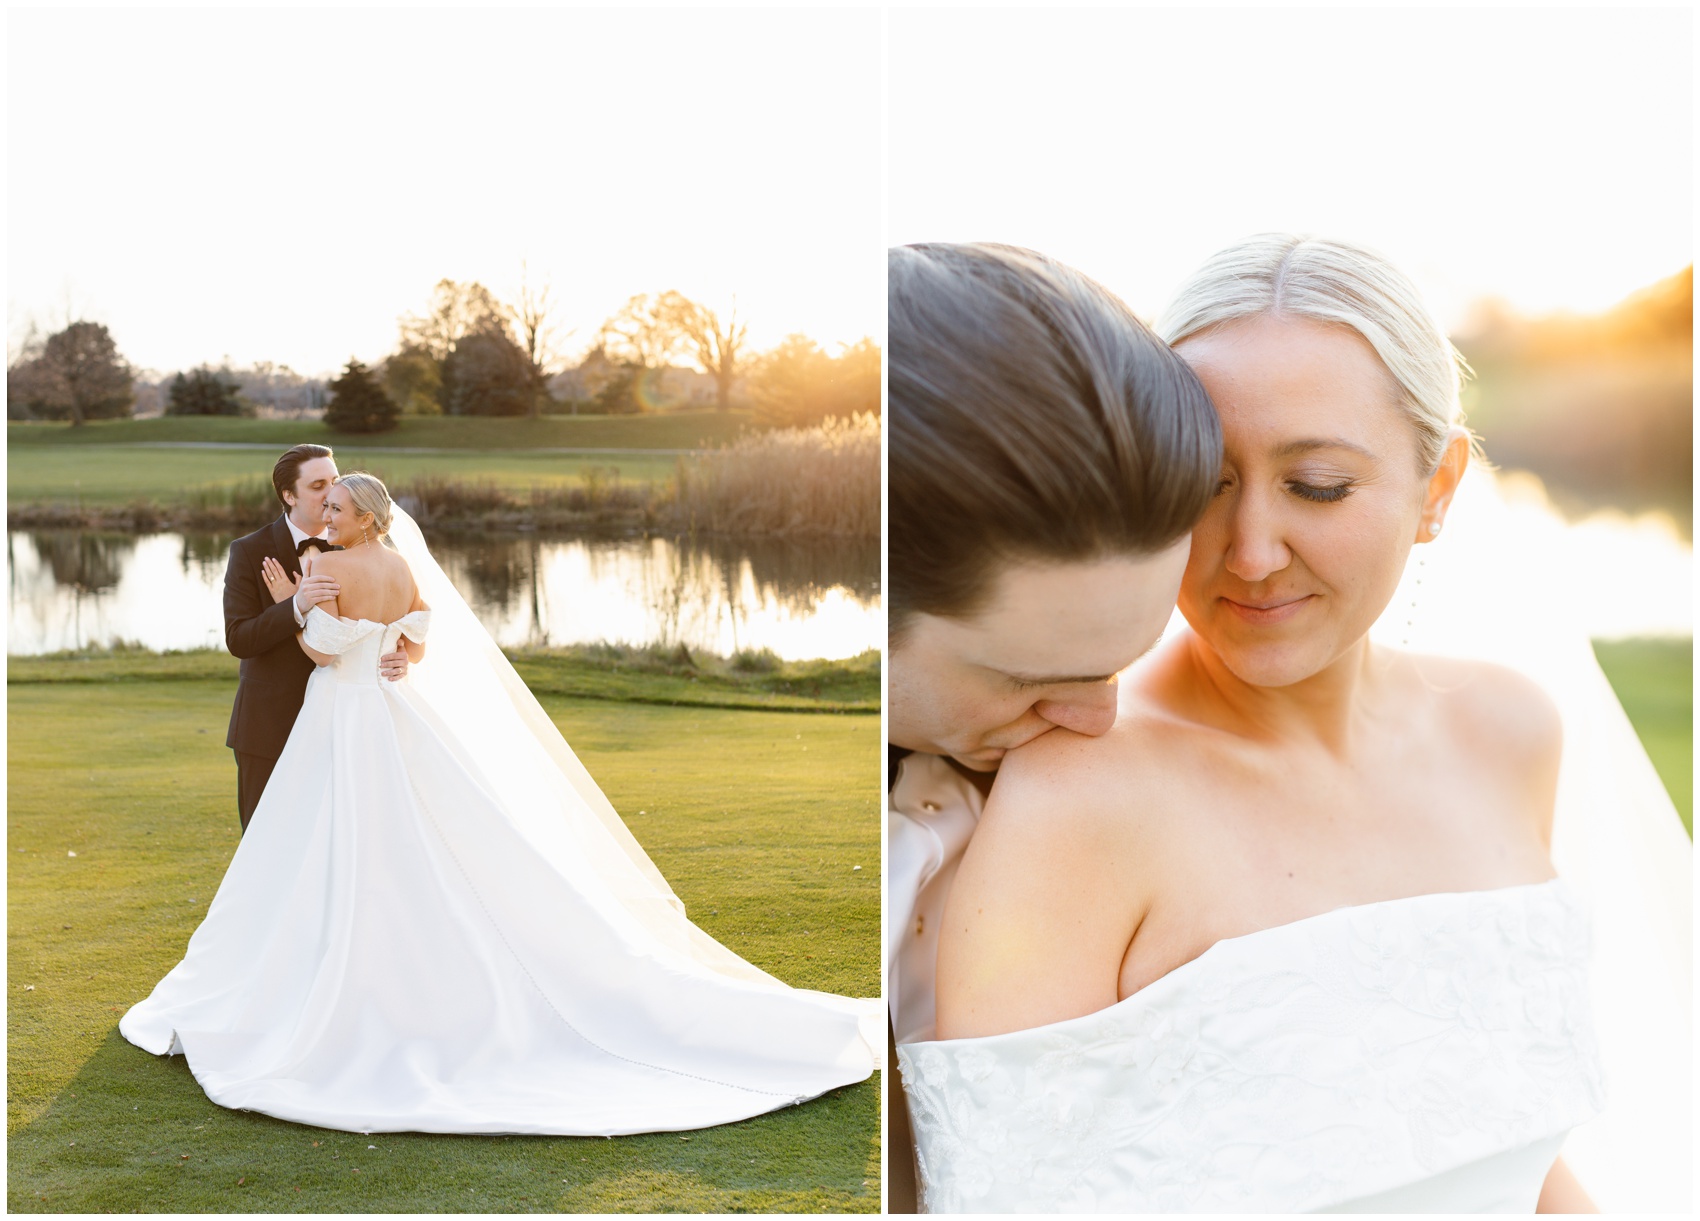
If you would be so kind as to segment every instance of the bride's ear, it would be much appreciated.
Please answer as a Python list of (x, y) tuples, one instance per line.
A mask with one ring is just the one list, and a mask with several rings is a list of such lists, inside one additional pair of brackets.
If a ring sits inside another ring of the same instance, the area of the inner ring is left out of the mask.
[(1464, 428), (1454, 426), (1449, 431), (1440, 461), (1434, 473), (1429, 477), (1415, 541), (1420, 543), (1433, 541), (1441, 532), (1450, 503), (1468, 466), (1471, 452), (1470, 435)]

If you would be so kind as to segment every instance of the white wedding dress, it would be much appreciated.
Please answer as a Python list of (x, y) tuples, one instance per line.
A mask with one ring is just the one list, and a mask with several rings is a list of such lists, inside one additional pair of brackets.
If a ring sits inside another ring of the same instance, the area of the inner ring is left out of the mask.
[[(868, 1077), (878, 1061), (879, 1004), (789, 988), (701, 934), (609, 810), (594, 809), (586, 779), (570, 777), (503, 699), (480, 703), (470, 678), (434, 704), (412, 682), (381, 680), (377, 661), (402, 635), (425, 641), (434, 612), (416, 611), (391, 624), (335, 618), (314, 607), (304, 639), (335, 661), (313, 671), (295, 728), (229, 869), (182, 961), (119, 1024), (126, 1039), (156, 1054), (181, 1053), (209, 1098), (222, 1105), (340, 1130), (603, 1135), (696, 1128), (748, 1118)], [(431, 651), (412, 673), (424, 676), (437, 659)]]
[(999, 1036), (899, 1044), (898, 1052), (914, 1130), (924, 1208), (930, 1212), (1290, 1212), (1530, 1212), (1567, 1132), (1600, 1110), (1602, 1093), (1587, 1000), (1588, 920), (1584, 906), (1564, 881), (1483, 892), (1427, 895), (1345, 908), (1224, 941), (1108, 1009), (1071, 1020)]

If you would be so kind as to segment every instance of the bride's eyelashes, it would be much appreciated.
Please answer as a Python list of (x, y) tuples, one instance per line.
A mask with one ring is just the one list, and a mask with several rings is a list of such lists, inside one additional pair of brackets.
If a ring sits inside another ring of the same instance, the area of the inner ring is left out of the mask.
[(1356, 485), (1350, 481), (1321, 485), (1294, 480), (1287, 483), (1288, 490), (1302, 499), (1316, 503), (1337, 503), (1351, 494)]
[[(1290, 479), (1285, 481), (1284, 485), (1290, 493), (1308, 502), (1321, 504), (1336, 503), (1351, 495), (1357, 486), (1357, 481), (1348, 479), (1331, 482), (1312, 482), (1300, 479)], [(1215, 494), (1219, 496), (1228, 490), (1234, 483), (1232, 475), (1223, 474), (1218, 481)]]

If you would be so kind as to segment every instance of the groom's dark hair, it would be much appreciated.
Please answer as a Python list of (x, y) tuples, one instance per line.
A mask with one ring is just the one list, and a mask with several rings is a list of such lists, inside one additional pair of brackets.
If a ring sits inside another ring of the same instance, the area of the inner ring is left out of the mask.
[(1182, 537), (1201, 517), (1220, 477), (1222, 445), (1219, 421), (1201, 382), (1183, 360), (1150, 332), (1121, 300), (1085, 275), (1032, 251), (1001, 244), (926, 244), (891, 249), (888, 260), (888, 375), (889, 615), (894, 637), (915, 612), (962, 618), (979, 611), (1002, 563), (1026, 560), (1071, 561), (1161, 551)]
[(316, 458), (334, 458), (333, 449), (321, 445), (305, 443), (290, 448), (277, 460), (272, 473), (272, 480), (277, 497), (287, 510), (289, 506), (283, 495), (285, 491), (293, 492), (298, 481), (300, 468), (306, 461)]

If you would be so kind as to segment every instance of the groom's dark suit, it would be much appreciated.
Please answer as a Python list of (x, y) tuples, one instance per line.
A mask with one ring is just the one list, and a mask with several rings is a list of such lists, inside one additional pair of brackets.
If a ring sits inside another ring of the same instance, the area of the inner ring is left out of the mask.
[(226, 646), (241, 661), (238, 687), (225, 744), (234, 750), (238, 767), (239, 815), (244, 832), (303, 704), (306, 685), (315, 665), (294, 640), (299, 629), (289, 600), (274, 602), (262, 576), (262, 561), (269, 554), (293, 577), (300, 576), (300, 565), (290, 528), (282, 515), (271, 524), (232, 543), (225, 581), (223, 604)]

